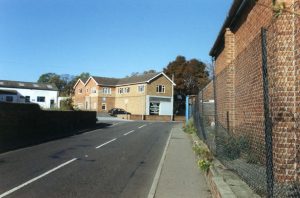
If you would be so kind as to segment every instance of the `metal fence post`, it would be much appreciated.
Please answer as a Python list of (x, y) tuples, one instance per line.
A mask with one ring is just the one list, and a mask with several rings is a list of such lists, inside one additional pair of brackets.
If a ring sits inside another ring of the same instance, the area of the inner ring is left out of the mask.
[(269, 90), (268, 85), (269, 87), (268, 77), (267, 56), (267, 40), (266, 35), (267, 31), (264, 27), (261, 30), (262, 57), (262, 62), (263, 84), (263, 93), (264, 111), (265, 139), (266, 161), (267, 186), (267, 189), (268, 197), (273, 197), (274, 177), (273, 172), (273, 168), (272, 141), (272, 121), (270, 116), (269, 101)]
[(186, 124), (188, 124), (189, 114), (189, 96), (186, 96), (186, 110), (185, 114), (186, 120)]

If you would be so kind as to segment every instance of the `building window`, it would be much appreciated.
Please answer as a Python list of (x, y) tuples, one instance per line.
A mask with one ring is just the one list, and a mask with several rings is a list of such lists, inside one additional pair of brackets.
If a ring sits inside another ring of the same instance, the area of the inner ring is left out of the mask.
[(125, 89), (124, 87), (124, 93), (129, 93), (130, 91), (130, 87), (126, 87)]
[(89, 91), (89, 89), (86, 89), (86, 93), (90, 92)]
[(103, 94), (111, 94), (111, 88), (104, 87), (103, 90)]
[(106, 110), (106, 103), (102, 103), (102, 110)]
[(139, 93), (144, 92), (145, 86), (143, 85), (139, 85), (138, 88), (138, 92), (141, 92)]
[(97, 92), (95, 87), (94, 86), (91, 90), (91, 93), (96, 93)]
[(157, 85), (156, 88), (156, 92), (159, 93), (165, 93), (165, 86), (163, 85)]
[(28, 103), (30, 102), (30, 96), (25, 96), (25, 102)]
[(124, 92), (123, 88), (119, 88), (118, 91), (119, 94), (123, 94), (123, 90)]
[(13, 96), (6, 96), (6, 102), (13, 102)]
[(45, 102), (45, 97), (39, 96), (37, 98), (37, 102)]
[(80, 88), (78, 92), (80, 93), (78, 94), (82, 94), (82, 88)]

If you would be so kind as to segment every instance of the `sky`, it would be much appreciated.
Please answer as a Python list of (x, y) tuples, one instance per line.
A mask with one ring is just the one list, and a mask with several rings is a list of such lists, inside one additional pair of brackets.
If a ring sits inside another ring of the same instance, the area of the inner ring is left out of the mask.
[(0, 79), (33, 82), (37, 81), (40, 75), (50, 72), (61, 74), (77, 75), (84, 71), (96, 76), (117, 77), (124, 77), (134, 72), (141, 72), (152, 69), (161, 71), (180, 54), (188, 59), (195, 58), (204, 62), (210, 62), (209, 51), (213, 45), (230, 8), (232, 0), (0, 0)]

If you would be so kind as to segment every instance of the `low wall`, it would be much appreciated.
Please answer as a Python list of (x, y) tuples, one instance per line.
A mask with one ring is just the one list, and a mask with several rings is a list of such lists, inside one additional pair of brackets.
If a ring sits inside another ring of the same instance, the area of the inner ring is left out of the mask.
[(18, 148), (36, 144), (46, 141), (72, 135), (80, 130), (89, 128), (94, 126), (96, 122), (96, 112), (76, 111), (45, 111), (38, 109), (40, 108), (33, 104), (0, 103), (0, 152), (2, 152)]
[[(145, 120), (152, 121), (150, 120), (157, 121), (172, 121), (172, 116), (164, 115), (130, 115), (130, 120)], [(185, 116), (175, 116), (174, 114), (173, 119), (173, 121), (181, 121), (181, 122), (185, 121)]]

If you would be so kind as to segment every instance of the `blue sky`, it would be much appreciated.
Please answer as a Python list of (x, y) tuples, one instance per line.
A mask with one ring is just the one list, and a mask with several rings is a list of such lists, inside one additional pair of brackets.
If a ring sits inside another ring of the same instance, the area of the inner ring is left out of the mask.
[(160, 71), (171, 61), (175, 59), (177, 55), (184, 55), (187, 59), (196, 58), (205, 62), (210, 61), (209, 52), (224, 21), (231, 4), (233, 0), (75, 0), (0, 0), (0, 80), (36, 81), (41, 74), (49, 72), (76, 75), (86, 71), (96, 76), (123, 77), (134, 72), (140, 72), (151, 69)]

